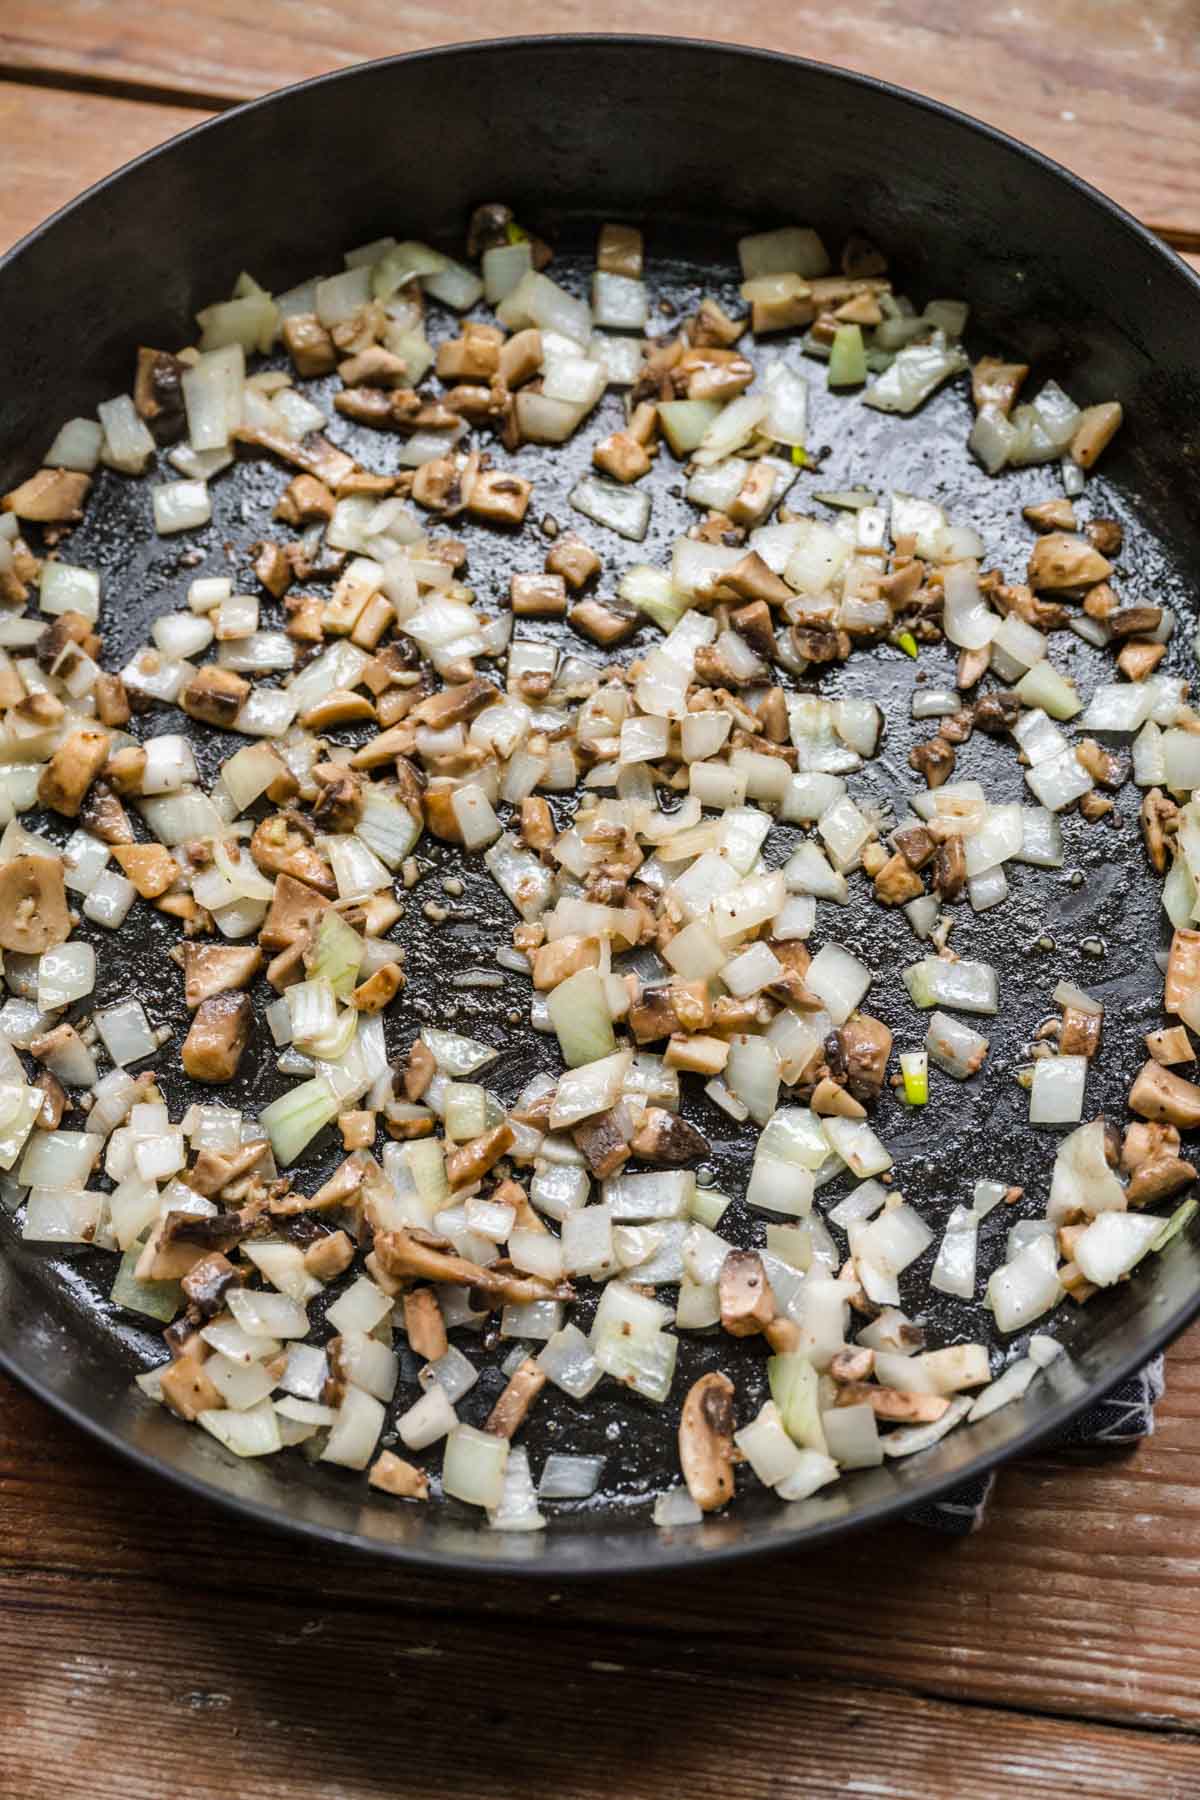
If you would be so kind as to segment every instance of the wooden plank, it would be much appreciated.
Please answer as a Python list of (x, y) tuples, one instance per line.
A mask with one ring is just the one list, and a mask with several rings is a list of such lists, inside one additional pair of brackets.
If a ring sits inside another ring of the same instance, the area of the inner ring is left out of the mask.
[[(1184, 232), (1200, 230), (1200, 187), (1194, 178), (1200, 147), (1200, 68), (1194, 55), (1195, 15), (1193, 0), (1158, 0), (1153, 9), (1083, 0), (1049, 0), (1015, 9), (1008, 0), (978, 0), (970, 7), (947, 7), (936, 0), (868, 0), (831, 6), (810, 0), (780, 8), (768, 0), (747, 0), (734, 16), (717, 0), (700, 0), (683, 18), (663, 0), (564, 0), (551, 21), (558, 30), (685, 31), (694, 37), (728, 38), (814, 57), (914, 87), (982, 117), (1054, 156), (1160, 227)], [(202, 104), (235, 101), (336, 67), (437, 42), (545, 30), (548, 16), (534, 0), (513, 0), (501, 19), (480, 0), (448, 12), (426, 0), (358, 0), (350, 7), (300, 7), (291, 0), (262, 0), (252, 9), (215, 8), (209, 0), (186, 0), (169, 7), (147, 0), (8, 0), (0, 24), (0, 68), (125, 91), (139, 84)]]
[(169, 137), (199, 122), (206, 114), (193, 109), (142, 103), (0, 81), (0, 142), (4, 143), (5, 179), (0, 185), (0, 249), (4, 249), (95, 181)]
[(781, 1675), (764, 1680), (732, 1657), (721, 1672), (697, 1672), (683, 1632), (647, 1653), (644, 1635), (550, 1624), (514, 1638), (506, 1622), (443, 1615), (414, 1625), (388, 1611), (330, 1609), (312, 1592), (300, 1604), (163, 1588), (132, 1592), (36, 1574), (0, 1584), (8, 1629), (0, 1641), (0, 1783), (7, 1795), (55, 1794), (56, 1800), (275, 1799), (285, 1793), (337, 1796), (337, 1800), (390, 1800), (399, 1792), (448, 1800), (679, 1800), (837, 1800), (851, 1792), (889, 1800), (994, 1800), (999, 1793), (1057, 1800), (1064, 1791), (1123, 1800), (1188, 1800), (1200, 1790), (1200, 1742), (957, 1705), (879, 1688)]
[(1173, 1353), (1157, 1434), (1133, 1452), (1066, 1452), (1004, 1470), (983, 1531), (962, 1542), (906, 1526), (854, 1538), (815, 1557), (785, 1556), (668, 1579), (564, 1587), (549, 1601), (545, 1586), (506, 1580), (470, 1581), (382, 1567), (244, 1527), (111, 1460), (16, 1390), (6, 1390), (0, 1409), (0, 1591), (15, 1596), (30, 1573), (69, 1583), (77, 1575), (94, 1594), (117, 1590), (131, 1605), (146, 1588), (162, 1598), (199, 1593), (214, 1613), (251, 1594), (277, 1601), (290, 1595), (300, 1617), (319, 1593), (323, 1609), (379, 1612), (400, 1642), (419, 1642), (443, 1620), (502, 1619), (515, 1632), (580, 1631), (602, 1659), (611, 1636), (622, 1636), (620, 1659), (653, 1669), (685, 1658), (688, 1671), (717, 1679), (733, 1665), (748, 1678), (858, 1684), (931, 1694), (953, 1701), (1029, 1708), (1081, 1719), (1149, 1726), (1169, 1722), (1200, 1732), (1200, 1566), (1194, 1552), (1200, 1529), (1200, 1332), (1199, 1327)]

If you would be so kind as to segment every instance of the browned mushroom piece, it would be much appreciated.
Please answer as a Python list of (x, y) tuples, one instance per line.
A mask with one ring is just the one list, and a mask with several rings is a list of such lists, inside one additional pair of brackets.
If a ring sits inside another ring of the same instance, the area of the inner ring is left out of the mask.
[(1127, 1204), (1132, 1208), (1155, 1204), (1174, 1195), (1196, 1179), (1196, 1167), (1177, 1155), (1164, 1151), (1157, 1156), (1147, 1159), (1133, 1172), (1126, 1191)]
[(1144, 1040), (1148, 1051), (1153, 1060), (1165, 1066), (1196, 1060), (1196, 1053), (1186, 1028), (1180, 1025), (1172, 1027), (1165, 1027), (1147, 1034)]
[(839, 1352), (833, 1356), (829, 1366), (829, 1374), (836, 1383), (868, 1381), (874, 1370), (875, 1350), (865, 1347), (858, 1347)]
[(573, 605), (567, 619), (573, 629), (603, 648), (609, 648), (623, 642), (633, 635), (641, 621), (641, 615), (631, 606), (622, 601), (590, 597)]
[(851, 645), (848, 633), (833, 626), (826, 620), (812, 618), (793, 624), (789, 633), (795, 654), (809, 662), (823, 664), (846, 659), (850, 655)]
[(917, 870), (924, 868), (936, 854), (937, 842), (924, 825), (915, 824), (901, 827), (892, 834), (892, 842), (912, 869)]
[(133, 395), (135, 407), (140, 417), (150, 424), (158, 441), (167, 441), (180, 435), (185, 425), (185, 410), (181, 380), (188, 365), (171, 353), (144, 346), (138, 348)]
[(949, 1407), (949, 1399), (935, 1394), (897, 1390), (868, 1383), (848, 1381), (838, 1386), (834, 1406), (843, 1407), (865, 1404), (869, 1405), (877, 1417), (887, 1422), (932, 1423), (940, 1419)]
[(35, 956), (66, 941), (70, 934), (71, 922), (67, 906), (62, 861), (57, 857), (38, 855), (18, 855), (0, 867), (0, 949)]
[(1163, 614), (1162, 607), (1150, 605), (1136, 605), (1121, 608), (1112, 615), (1108, 622), (1113, 638), (1119, 640), (1140, 636), (1151, 636), (1161, 625)]
[(322, 1281), (331, 1281), (348, 1269), (355, 1255), (355, 1242), (345, 1230), (339, 1230), (320, 1236), (304, 1253), (304, 1266), (307, 1273)]
[(1182, 1015), (1187, 1004), (1200, 990), (1200, 930), (1177, 926), (1173, 933), (1165, 979), (1163, 1005), (1168, 1013)]
[(82, 827), (102, 841), (111, 845), (133, 843), (133, 831), (124, 807), (119, 799), (101, 779), (92, 784), (81, 806), (78, 818)]
[(1101, 794), (1095, 789), (1091, 789), (1078, 800), (1078, 808), (1080, 815), (1089, 822), (1095, 822), (1104, 817), (1114, 813), (1114, 803), (1111, 798)]
[(335, 497), (326, 485), (314, 476), (302, 474), (295, 477), (288, 485), (275, 508), (274, 517), (287, 524), (298, 527), (314, 523), (324, 523), (331, 519), (336, 505)]
[(1085, 537), (1063, 532), (1051, 532), (1039, 539), (1029, 559), (1028, 569), (1030, 585), (1036, 590), (1065, 590), (1094, 584), (1105, 580), (1112, 571), (1112, 564)]
[(710, 1145), (701, 1133), (677, 1114), (658, 1107), (649, 1107), (630, 1143), (633, 1154), (642, 1160), (664, 1167), (684, 1167), (702, 1160), (710, 1154)]
[(866, 1109), (861, 1102), (852, 1096), (845, 1086), (831, 1076), (824, 1076), (817, 1083), (813, 1090), (810, 1104), (813, 1111), (819, 1116), (861, 1119), (866, 1117)]
[(329, 486), (335, 488), (357, 468), (354, 459), (333, 445), (319, 432), (311, 433), (301, 441), (286, 437), (283, 433), (238, 426), (232, 433), (234, 441), (249, 450), (260, 450), (272, 455), (287, 464), (315, 476)]
[(924, 893), (924, 884), (903, 853), (898, 849), (878, 870), (874, 878), (874, 894), (881, 904), (888, 906), (900, 906)]
[(484, 1431), (510, 1440), (522, 1424), (548, 1379), (534, 1358), (526, 1357), (512, 1374), (484, 1424)]
[(513, 1144), (515, 1136), (512, 1126), (506, 1121), (471, 1141), (450, 1152), (445, 1163), (447, 1181), (452, 1189), (463, 1187), (477, 1181), (494, 1166)]
[(574, 1128), (571, 1135), (576, 1146), (586, 1158), (590, 1172), (597, 1179), (609, 1179), (630, 1157), (629, 1127), (624, 1108), (613, 1108), (594, 1115)]
[(1086, 1011), (1068, 1004), (1063, 1011), (1063, 1018), (1058, 1040), (1060, 1054), (1081, 1055), (1089, 1059), (1095, 1056), (1100, 1046), (1103, 1017), (1102, 1013)]
[(844, 1064), (846, 1084), (853, 1095), (862, 1102), (876, 1099), (882, 1090), (893, 1039), (891, 1030), (880, 1020), (866, 1013), (856, 1012), (840, 1029), (837, 1034)]
[(600, 570), (602, 565), (600, 556), (590, 545), (573, 533), (565, 533), (555, 541), (545, 558), (546, 573), (557, 575), (574, 591), (579, 592)]
[(1069, 497), (1061, 496), (1025, 506), (1022, 510), (1022, 515), (1037, 531), (1075, 531), (1077, 522), (1074, 506)]
[(652, 467), (652, 460), (645, 446), (626, 430), (611, 433), (596, 444), (592, 454), (593, 465), (611, 478), (623, 484), (632, 483), (642, 478)]
[(1091, 468), (1121, 425), (1123, 417), (1121, 403), (1113, 401), (1101, 403), (1084, 409), (1079, 418), (1069, 451), (1075, 462), (1084, 469)]
[(67, 1106), (67, 1096), (61, 1082), (46, 1068), (34, 1078), (30, 1085), (41, 1090), (43, 1097), (42, 1105), (34, 1120), (37, 1129), (52, 1131), (57, 1130)]
[(178, 1357), (163, 1368), (160, 1378), (160, 1390), (164, 1404), (182, 1420), (192, 1422), (200, 1413), (225, 1408), (224, 1396), (203, 1368), (209, 1349), (202, 1339), (196, 1338), (197, 1351)]
[(281, 950), (305, 941), (308, 933), (315, 930), (322, 913), (328, 909), (329, 901), (311, 886), (291, 874), (281, 873), (276, 876), (272, 901), (259, 932), (260, 945), (267, 950)]
[(222, 992), (201, 1001), (181, 1050), (182, 1065), (186, 1073), (193, 1079), (207, 1083), (219, 1083), (233, 1079), (248, 1041), (253, 1006), (245, 993)]
[(166, 893), (180, 875), (179, 864), (162, 844), (118, 844), (113, 847), (113, 857), (142, 898), (155, 899)]
[(418, 1356), (430, 1361), (436, 1361), (447, 1352), (448, 1344), (447, 1331), (436, 1293), (431, 1287), (412, 1287), (404, 1293), (402, 1302), (404, 1327), (412, 1351)]
[(1162, 874), (1166, 872), (1168, 838), (1173, 842), (1178, 826), (1179, 808), (1158, 787), (1150, 789), (1144, 797), (1140, 809), (1140, 821), (1143, 838), (1150, 861), (1156, 872)]
[(562, 576), (548, 573), (516, 573), (510, 577), (510, 605), (514, 617), (561, 618), (566, 614), (567, 604), (565, 583)]
[(37, 792), (40, 803), (68, 817), (76, 818), (88, 789), (108, 758), (110, 737), (106, 730), (84, 727), (69, 733), (50, 758), (39, 778)]
[(1010, 413), (1021, 387), (1029, 372), (1029, 364), (1007, 363), (994, 357), (982, 357), (971, 368), (972, 398), (976, 408), (993, 407), (1006, 415)]
[(429, 1499), (429, 1479), (423, 1470), (386, 1449), (379, 1454), (368, 1472), (368, 1484), (395, 1497), (425, 1501)]
[(181, 692), (179, 704), (188, 716), (221, 729), (231, 728), (251, 690), (249, 681), (233, 671), (211, 663), (196, 671)]
[(306, 378), (332, 374), (337, 362), (336, 350), (331, 335), (314, 314), (294, 314), (283, 320), (282, 333), (284, 344), (299, 375)]
[(61, 525), (77, 523), (83, 517), (82, 506), (92, 483), (88, 474), (61, 469), (43, 468), (4, 496), (0, 504), (0, 511), (15, 513), (18, 518), (37, 523)]
[(256, 828), (250, 843), (250, 853), (259, 868), (271, 875), (289, 875), (330, 899), (337, 898), (337, 886), (330, 865), (310, 841), (313, 828), (289, 814), (277, 813), (263, 820)]
[(258, 946), (241, 944), (207, 945), (189, 943), (182, 946), (186, 1005), (194, 1010), (208, 999), (220, 993), (246, 989), (262, 966), (262, 953)]
[(729, 1377), (718, 1371), (710, 1371), (698, 1379), (689, 1390), (683, 1405), (678, 1432), (680, 1464), (688, 1492), (703, 1512), (714, 1511), (727, 1504), (734, 1495), (734, 1386)]
[(936, 890), (943, 899), (952, 900), (959, 898), (965, 888), (967, 876), (965, 849), (960, 835), (952, 834), (946, 838), (938, 848), (933, 867), (933, 883)]
[(209, 1149), (202, 1150), (197, 1156), (195, 1162), (182, 1178), (192, 1189), (207, 1198), (215, 1198), (222, 1195), (256, 1170), (270, 1155), (270, 1142), (264, 1137), (246, 1142), (235, 1151), (222, 1154)]
[(494, 524), (519, 525), (523, 522), (532, 494), (532, 483), (505, 470), (487, 469), (479, 472), (472, 483), (466, 505), (468, 514)]
[(719, 1272), (718, 1283), (721, 1325), (731, 1335), (740, 1337), (761, 1333), (775, 1315), (776, 1305), (759, 1252), (751, 1250), (731, 1250), (726, 1255)]
[(1192, 1129), (1200, 1124), (1200, 1087), (1181, 1078), (1150, 1059), (1138, 1072), (1129, 1095), (1129, 1108), (1145, 1119), (1166, 1121), (1184, 1129)]
[(400, 1280), (428, 1281), (466, 1287), (488, 1299), (491, 1304), (521, 1304), (536, 1300), (571, 1300), (575, 1293), (569, 1282), (553, 1282), (533, 1276), (520, 1276), (504, 1260), (485, 1268), (459, 1256), (448, 1241), (430, 1233), (414, 1228), (381, 1232), (376, 1235), (374, 1253), (385, 1274)]
[(1085, 738), (1075, 745), (1075, 754), (1082, 767), (1098, 785), (1114, 789), (1122, 785), (1128, 772), (1127, 765), (1113, 753), (1105, 750), (1095, 739)]
[[(572, 934), (538, 949), (534, 962), (534, 986), (546, 991), (587, 962), (594, 963), (599, 959), (599, 940)], [(538, 851), (551, 849), (558, 833), (548, 803), (541, 795), (527, 795), (520, 804), (520, 837), (525, 846)]]
[(924, 776), (929, 789), (934, 789), (944, 784), (954, 770), (956, 759), (954, 749), (943, 736), (938, 735), (924, 743), (914, 747), (909, 756), (909, 763), (912, 768)]
[(351, 1002), (358, 1011), (368, 1014), (375, 1014), (383, 1010), (404, 986), (406, 979), (399, 965), (392, 960), (377, 969), (354, 989), (351, 995)]
[(416, 1038), (410, 1048), (402, 1077), (403, 1089), (406, 1099), (413, 1104), (420, 1101), (436, 1071), (436, 1062), (432, 1053), (422, 1039)]
[(213, 1318), (222, 1308), (229, 1288), (242, 1286), (242, 1277), (239, 1271), (223, 1252), (215, 1251), (201, 1258), (182, 1279), (181, 1286), (190, 1305), (206, 1318)]

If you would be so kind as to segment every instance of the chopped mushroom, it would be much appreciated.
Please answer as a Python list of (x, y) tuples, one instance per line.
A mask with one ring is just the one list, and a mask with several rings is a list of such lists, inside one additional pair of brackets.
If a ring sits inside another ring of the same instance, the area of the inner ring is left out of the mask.
[(1163, 1004), (1166, 1012), (1182, 1015), (1200, 993), (1200, 930), (1178, 927), (1173, 932), (1165, 979)]
[(345, 1272), (353, 1260), (356, 1246), (347, 1232), (340, 1230), (323, 1235), (305, 1251), (304, 1266), (307, 1273), (320, 1280), (328, 1282)]
[(424, 1471), (387, 1450), (383, 1450), (371, 1466), (368, 1475), (368, 1485), (397, 1497), (427, 1501), (429, 1497), (429, 1481)]
[(888, 1422), (919, 1423), (933, 1423), (940, 1419), (949, 1407), (950, 1401), (941, 1395), (897, 1390), (862, 1382), (848, 1381), (838, 1386), (834, 1406), (845, 1407), (863, 1404), (869, 1405), (877, 1417)]
[(183, 710), (191, 717), (221, 729), (231, 729), (251, 691), (250, 683), (236, 672), (213, 665), (205, 665), (191, 677), (182, 691), (179, 702)]
[(207, 1083), (225, 1082), (233, 1079), (248, 1040), (253, 1008), (248, 996), (242, 993), (222, 992), (201, 1001), (181, 1050), (183, 1069), (193, 1079)]
[(909, 765), (923, 775), (930, 790), (942, 786), (954, 770), (956, 758), (954, 749), (943, 736), (939, 735), (912, 749), (909, 758)]
[(734, 1386), (729, 1377), (718, 1371), (711, 1371), (698, 1379), (689, 1390), (683, 1405), (678, 1432), (680, 1464), (688, 1491), (703, 1513), (713, 1511), (727, 1504), (734, 1495)]
[(710, 1154), (710, 1146), (702, 1134), (677, 1114), (658, 1107), (649, 1107), (630, 1143), (633, 1154), (642, 1160), (662, 1167), (683, 1167), (701, 1160)]
[(1030, 584), (1035, 590), (1065, 590), (1094, 584), (1105, 580), (1112, 571), (1112, 565), (1086, 538), (1062, 532), (1052, 532), (1040, 538), (1029, 559), (1028, 569)]
[(218, 994), (247, 988), (262, 965), (262, 952), (256, 945), (199, 945), (192, 943), (183, 946), (183, 965), (185, 977), (185, 1000), (189, 1009), (194, 1010), (208, 999)]
[(573, 1298), (573, 1290), (567, 1282), (556, 1283), (533, 1276), (518, 1276), (503, 1262), (485, 1268), (457, 1255), (447, 1240), (414, 1227), (378, 1233), (375, 1242), (375, 1254), (384, 1272), (394, 1277), (431, 1281), (466, 1287), (498, 1303), (519, 1305), (533, 1300)]
[(77, 816), (88, 788), (106, 762), (109, 752), (110, 738), (107, 731), (84, 727), (71, 732), (58, 747), (43, 770), (38, 783), (38, 797), (42, 804), (69, 817)]
[(380, 1451), (367, 1473), (367, 1481), (386, 1494), (395, 1494), (398, 1499), (430, 1499), (430, 1481), (424, 1469), (417, 1469), (416, 1463), (407, 1462), (393, 1451)]
[(1193, 1129), (1200, 1124), (1200, 1087), (1182, 1079), (1152, 1060), (1142, 1066), (1133, 1084), (1129, 1097), (1129, 1107), (1145, 1119), (1167, 1121), (1183, 1129)]
[(1158, 787), (1149, 789), (1143, 800), (1140, 811), (1140, 822), (1147, 853), (1156, 873), (1165, 874), (1167, 863), (1167, 838), (1174, 840), (1178, 823), (1179, 809), (1174, 802), (1165, 796)]
[(77, 523), (83, 517), (82, 504), (91, 487), (91, 478), (87, 474), (60, 469), (44, 468), (5, 495), (0, 503), (0, 511), (10, 512), (22, 519), (38, 523), (60, 525)]
[(775, 1315), (776, 1305), (760, 1255), (754, 1250), (730, 1250), (722, 1263), (718, 1279), (721, 1326), (732, 1335), (740, 1337), (762, 1332)]
[(119, 866), (142, 898), (157, 899), (168, 891), (180, 876), (180, 866), (164, 846), (157, 844), (118, 844), (113, 847), (113, 855)]
[(431, 1287), (413, 1287), (404, 1292), (402, 1303), (404, 1327), (413, 1353), (429, 1361), (437, 1361), (448, 1350), (448, 1339), (444, 1320), (436, 1294)]
[(881, 1021), (865, 1013), (856, 1012), (840, 1029), (837, 1035), (844, 1064), (846, 1083), (851, 1093), (860, 1101), (874, 1100), (881, 1093), (893, 1039), (891, 1030)]
[(63, 866), (60, 858), (41, 855), (18, 855), (0, 866), (0, 948), (28, 955), (37, 955), (66, 941), (72, 930), (66, 902)]
[(1181, 1025), (1160, 1029), (1145, 1036), (1145, 1044), (1153, 1060), (1165, 1066), (1196, 1060), (1196, 1054), (1185, 1027)]
[(545, 1385), (547, 1377), (534, 1358), (528, 1357), (520, 1363), (497, 1400), (483, 1427), (485, 1431), (510, 1440), (523, 1423), (539, 1393)]

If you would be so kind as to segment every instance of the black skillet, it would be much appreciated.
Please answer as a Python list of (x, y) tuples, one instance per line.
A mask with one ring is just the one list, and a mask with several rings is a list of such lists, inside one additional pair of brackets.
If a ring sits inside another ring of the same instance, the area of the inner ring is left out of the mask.
[[(243, 107), (130, 165), (57, 215), (0, 263), (0, 481), (5, 489), (31, 470), (60, 421), (130, 387), (134, 347), (189, 342), (195, 310), (226, 292), (243, 266), (274, 290), (340, 266), (340, 251), (388, 232), (460, 244), (470, 208), (495, 197), (554, 240), (568, 276), (587, 268), (597, 222), (618, 216), (644, 224), (652, 270), (679, 308), (708, 291), (733, 293), (735, 237), (748, 226), (811, 222), (834, 244), (858, 227), (888, 250), (901, 285), (915, 297), (968, 296), (976, 347), (1018, 353), (1084, 403), (1121, 396), (1128, 423), (1087, 503), (1127, 525), (1121, 589), (1131, 598), (1168, 598), (1181, 619), (1168, 668), (1190, 673), (1197, 616), (1200, 284), (1172, 253), (1111, 203), (1038, 155), (948, 109), (863, 78), (772, 54), (663, 39), (540, 38), (431, 51), (332, 75)], [(243, 1463), (131, 1392), (130, 1374), (162, 1353), (153, 1336), (105, 1301), (114, 1261), (95, 1253), (62, 1259), (22, 1246), (0, 1214), (0, 1366), (114, 1450), (249, 1517), (402, 1561), (562, 1576), (660, 1569), (785, 1545), (810, 1545), (895, 1514), (1044, 1439), (1168, 1342), (1200, 1310), (1200, 1251), (1184, 1236), (1122, 1288), (1055, 1322), (1070, 1351), (1021, 1401), (916, 1458), (852, 1476), (807, 1502), (786, 1508), (749, 1482), (731, 1513), (667, 1534), (649, 1525), (649, 1495), (678, 1477), (672, 1442), (677, 1412), (604, 1395), (543, 1405), (527, 1434), (535, 1473), (551, 1448), (606, 1454), (604, 1500), (559, 1510), (545, 1534), (496, 1535), (464, 1508), (399, 1504), (371, 1493), (359, 1477), (291, 1455)], [(1066, 821), (1068, 864), (1061, 872), (1017, 869), (1008, 905), (960, 924), (956, 943), (999, 964), (1004, 999), (985, 1080), (961, 1089), (935, 1077), (934, 1103), (911, 1123), (886, 1099), (878, 1121), (907, 1193), (936, 1228), (979, 1176), (1025, 1184), (1034, 1213), (1044, 1200), (1054, 1134), (1030, 1132), (1013, 1071), (1061, 973), (1103, 994), (1107, 1006), (1105, 1051), (1089, 1081), (1089, 1107), (1117, 1116), (1157, 1005), (1162, 914), (1139, 847), (1132, 788), (1120, 796), (1120, 831)], [(1029, 549), (1019, 505), (1058, 490), (1053, 469), (988, 480), (964, 455), (969, 406), (960, 390), (941, 394), (913, 421), (882, 420), (851, 400), (830, 400), (813, 364), (814, 447), (828, 452), (792, 498), (858, 482), (938, 497), (983, 529), (991, 556), (1016, 573)], [(545, 1043), (506, 1016), (528, 1010), (528, 993), (454, 990), (448, 977), (486, 963), (508, 911), (486, 879), (467, 871), (466, 920), (433, 928), (413, 902), (400, 929), (413, 979), (389, 1039), (398, 1051), (423, 1019), (455, 1024), (502, 1049), (489, 1079), (509, 1096), (546, 1056)], [(148, 527), (145, 488), (105, 474), (67, 554), (104, 572), (109, 667), (144, 641), (155, 611), (178, 605), (193, 569)], [(137, 991), (155, 1020), (183, 1024), (178, 970), (165, 958), (173, 933), (142, 907), (115, 940), (97, 929), (102, 1002)], [(246, 461), (216, 480), (214, 527), (188, 536), (209, 571), (242, 570), (285, 478), (278, 468)], [(826, 677), (823, 691), (883, 694), (889, 737), (874, 780), (880, 799), (906, 792), (912, 665), (886, 650)], [(909, 1044), (924, 1033), (893, 972), (917, 952), (903, 919), (860, 907), (830, 928), (882, 970), (870, 1002)], [(611, 570), (662, 553), (687, 516), (666, 462), (655, 474), (655, 521), (643, 550), (596, 531)], [(676, 1382), (718, 1362), (733, 1369), (745, 1418), (763, 1395), (761, 1353), (692, 1339)], [(699, 1098), (688, 1112), (712, 1140), (715, 1174), (740, 1194), (752, 1141)], [(981, 1336), (989, 1314), (951, 1302), (923, 1305), (928, 1257), (907, 1290), (943, 1340)], [(470, 533), (471, 578), (483, 595), (499, 594), (514, 560), (511, 546), (479, 528)], [(969, 746), (961, 770), (1018, 797), (1016, 764), (990, 740)], [(567, 461), (538, 455), (536, 516), (566, 516)], [(281, 1090), (261, 1024), (258, 1052), (237, 1097), (253, 1110)], [(983, 1273), (1001, 1260), (1009, 1215), (992, 1218), (982, 1248)], [(337, 423), (332, 432), (371, 464), (382, 442)], [(189, 1096), (171, 1052), (159, 1059), (172, 1110)], [(1087, 692), (1102, 664), (1081, 644), (1066, 657)], [(488, 1375), (463, 1405), (468, 1420), (486, 1412), (496, 1387)], [(935, 649), (921, 660), (929, 680), (948, 676), (949, 655)], [(515, 553), (536, 567), (537, 536)], [(231, 747), (209, 742), (205, 771)], [(319, 1144), (313, 1177), (337, 1152)]]

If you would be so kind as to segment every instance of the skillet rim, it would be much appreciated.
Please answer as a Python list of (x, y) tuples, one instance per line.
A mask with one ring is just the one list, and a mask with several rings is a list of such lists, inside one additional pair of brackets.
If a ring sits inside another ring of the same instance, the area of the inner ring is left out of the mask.
[[(1200, 1281), (1192, 1294), (1109, 1369), (1074, 1394), (1059, 1400), (1002, 1446), (984, 1449), (955, 1470), (863, 1505), (853, 1513), (789, 1529), (783, 1524), (710, 1548), (646, 1525), (621, 1531), (618, 1546), (607, 1532), (595, 1533), (593, 1558), (574, 1560), (590, 1533), (548, 1533), (545, 1554), (530, 1562), (501, 1553), (484, 1559), (454, 1550), (377, 1539), (349, 1529), (294, 1517), (283, 1509), (232, 1493), (139, 1447), (117, 1429), (61, 1396), (0, 1344), (0, 1371), (122, 1460), (255, 1525), (392, 1564), (460, 1574), (584, 1581), (615, 1575), (664, 1574), (727, 1563), (773, 1551), (811, 1549), (892, 1520), (1048, 1442), (1068, 1423), (1147, 1363), (1200, 1316)], [(530, 51), (634, 44), (679, 54), (698, 50), (743, 61), (777, 64), (839, 82), (851, 91), (873, 91), (996, 143), (1071, 188), (1139, 242), (1160, 263), (1163, 277), (1183, 284), (1200, 307), (1200, 277), (1172, 247), (1110, 197), (1039, 150), (950, 105), (873, 76), (783, 52), (719, 40), (638, 33), (548, 33), (502, 37), (433, 46), (347, 66), (291, 84), (223, 110), (128, 161), (64, 204), (0, 255), (1, 273), (51, 230), (121, 182), (132, 170), (175, 152), (197, 135), (219, 129), (229, 117), (269, 107), (295, 94), (395, 66)], [(555, 1554), (555, 1538), (569, 1554)]]

